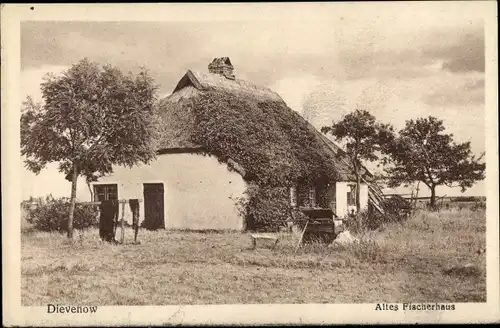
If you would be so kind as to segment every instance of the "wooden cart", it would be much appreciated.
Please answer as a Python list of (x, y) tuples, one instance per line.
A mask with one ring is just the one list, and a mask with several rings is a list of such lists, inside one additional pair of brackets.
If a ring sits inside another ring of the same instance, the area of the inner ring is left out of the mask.
[(298, 223), (302, 230), (302, 234), (300, 243), (309, 243), (314, 242), (331, 243), (335, 238), (336, 234), (334, 220), (335, 215), (331, 209), (319, 208), (299, 208), (308, 218), (306, 222)]

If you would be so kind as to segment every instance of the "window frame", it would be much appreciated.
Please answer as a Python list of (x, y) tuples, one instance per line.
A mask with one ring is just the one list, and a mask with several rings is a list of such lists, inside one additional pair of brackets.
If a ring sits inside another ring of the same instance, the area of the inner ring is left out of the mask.
[(290, 200), (290, 204), (293, 208), (308, 207), (312, 208), (317, 207), (317, 195), (318, 191), (316, 186), (298, 185), (289, 187), (290, 196), (289, 194)]
[(347, 191), (347, 206), (356, 206), (356, 195), (357, 197), (356, 188), (356, 184), (348, 184), (348, 188), (351, 190)]
[(98, 190), (100, 188), (104, 188), (104, 200), (109, 200), (109, 196), (110, 192), (109, 193), (108, 188), (114, 187), (116, 192), (116, 200), (120, 199), (119, 198), (118, 188), (118, 184), (116, 183), (109, 183), (103, 184), (105, 183), (101, 184), (95, 184), (93, 185), (94, 197), (94, 201), (98, 202), (99, 201), (98, 195), (103, 193), (99, 193)]

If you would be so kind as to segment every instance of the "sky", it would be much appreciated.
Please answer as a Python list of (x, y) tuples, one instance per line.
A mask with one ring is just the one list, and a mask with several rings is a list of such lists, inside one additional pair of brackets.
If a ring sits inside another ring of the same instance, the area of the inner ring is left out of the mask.
[[(243, 20), (144, 22), (51, 21), (23, 22), (21, 26), (21, 97), (29, 95), (41, 101), (39, 86), (44, 74), (51, 72), (58, 74), (84, 57), (102, 64), (108, 63), (127, 71), (136, 71), (142, 66), (148, 69), (158, 85), (160, 97), (169, 95), (179, 80), (187, 70), (207, 71), (207, 65), (214, 57), (229, 56), (234, 66), (236, 77), (270, 88), (279, 94), (292, 109), (300, 113), (318, 128), (339, 119), (345, 114), (355, 109), (368, 109), (378, 120), (402, 128), (406, 120), (432, 115), (442, 119), (448, 132), (453, 133), (457, 142), (470, 141), (474, 154), (485, 152), (484, 130), (485, 92), (485, 56), (483, 19), (473, 12), (458, 15), (453, 11), (431, 11), (422, 6), (417, 10), (385, 13), (381, 11), (372, 16), (356, 15), (355, 8), (347, 12), (335, 12), (318, 20), (310, 11), (303, 19)], [(36, 177), (23, 170), (23, 199), (31, 195), (40, 196), (50, 187), (54, 194), (68, 195), (70, 187), (53, 166)], [(480, 182), (463, 195), (485, 195), (484, 182)], [(461, 195), (460, 190), (441, 187), (437, 195)]]

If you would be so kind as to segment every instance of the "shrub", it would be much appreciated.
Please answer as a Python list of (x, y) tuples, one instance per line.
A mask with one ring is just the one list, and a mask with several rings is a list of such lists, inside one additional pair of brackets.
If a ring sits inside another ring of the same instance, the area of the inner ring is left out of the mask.
[(411, 210), (411, 206), (409, 202), (400, 196), (393, 196), (392, 198), (386, 199), (382, 202), (382, 207), (385, 209), (383, 214), (370, 207), (369, 207), (368, 211), (362, 211), (358, 217), (349, 217), (345, 219), (347, 229), (354, 233), (361, 232), (367, 230), (375, 230), (381, 228), (384, 224), (391, 223), (402, 222), (409, 217)]
[(247, 188), (245, 197), (238, 199), (237, 204), (241, 214), (245, 217), (246, 226), (246, 230), (253, 231), (278, 232), (282, 226), (286, 226), (286, 221), (290, 220), (292, 208), (289, 203), (287, 189), (285, 188), (262, 187), (255, 185), (251, 185)]
[(357, 215), (347, 215), (343, 220), (345, 227), (345, 229), (353, 233), (360, 233), (366, 230), (374, 230), (382, 225), (383, 220), (382, 219), (382, 215), (374, 211), (362, 211)]
[(382, 204), (384, 211), (385, 222), (399, 222), (403, 221), (407, 219), (411, 213), (412, 208), (410, 202), (399, 196), (395, 196), (384, 200)]
[[(45, 203), (29, 210), (26, 218), (28, 223), (32, 224), (34, 229), (42, 231), (53, 231), (66, 232), (70, 203), (69, 198), (63, 198), (55, 199), (51, 197), (47, 197)], [(75, 229), (80, 229), (98, 226), (99, 222), (98, 216), (99, 210), (95, 205), (87, 204), (76, 204), (75, 208), (73, 225)]]

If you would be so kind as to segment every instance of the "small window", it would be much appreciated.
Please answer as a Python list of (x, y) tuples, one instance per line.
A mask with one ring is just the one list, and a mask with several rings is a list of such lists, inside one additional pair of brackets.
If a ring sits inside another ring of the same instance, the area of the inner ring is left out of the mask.
[(114, 200), (118, 200), (117, 184), (98, 184), (94, 185), (94, 201)]
[(350, 189), (347, 193), (347, 205), (350, 206), (355, 206), (356, 204), (356, 185), (348, 185), (348, 189), (349, 187)]
[(298, 203), (297, 191), (297, 187), (290, 187), (290, 203), (292, 207), (297, 207)]
[(310, 207), (315, 207), (316, 205), (316, 188), (314, 187), (310, 187), (309, 190), (309, 201)]

